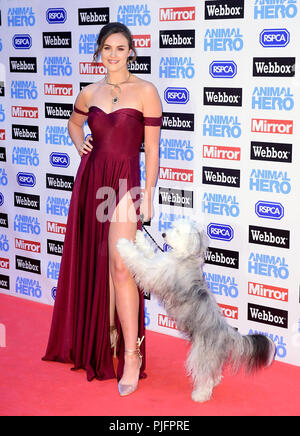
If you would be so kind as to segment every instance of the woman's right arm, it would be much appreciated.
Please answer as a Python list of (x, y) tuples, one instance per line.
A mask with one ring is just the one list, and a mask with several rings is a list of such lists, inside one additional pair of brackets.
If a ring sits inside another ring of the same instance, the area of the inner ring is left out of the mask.
[[(73, 143), (77, 150), (80, 155), (86, 154), (91, 151), (93, 147), (90, 143), (88, 137), (85, 141), (83, 126), (87, 118), (87, 115), (80, 114), (74, 111), (73, 111), (71, 116), (68, 122), (68, 131)], [(75, 102), (76, 108), (83, 112), (88, 113), (87, 100), (87, 93), (84, 88), (79, 94)]]

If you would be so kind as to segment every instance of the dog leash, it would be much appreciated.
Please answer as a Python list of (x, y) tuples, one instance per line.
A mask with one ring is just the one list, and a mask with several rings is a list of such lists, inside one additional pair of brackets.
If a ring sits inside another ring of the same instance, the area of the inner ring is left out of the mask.
[(143, 223), (143, 218), (141, 215), (141, 225), (143, 229), (154, 243), (159, 249), (160, 251), (164, 252), (164, 251), (158, 244), (148, 231), (145, 227), (144, 224), (144, 223), (146, 224), (150, 224), (151, 222), (151, 220), (144, 222)]

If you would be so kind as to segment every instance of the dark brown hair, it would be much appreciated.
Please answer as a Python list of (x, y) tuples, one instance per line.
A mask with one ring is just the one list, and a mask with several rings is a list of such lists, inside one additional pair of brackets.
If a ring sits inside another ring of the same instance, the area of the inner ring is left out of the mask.
[(103, 47), (106, 39), (112, 34), (121, 33), (125, 36), (127, 40), (129, 45), (129, 49), (133, 51), (133, 56), (128, 58), (129, 62), (136, 60), (136, 52), (133, 41), (132, 35), (128, 27), (121, 23), (117, 22), (112, 22), (102, 27), (97, 40), (97, 47), (94, 53), (93, 57), (93, 61), (96, 62)]

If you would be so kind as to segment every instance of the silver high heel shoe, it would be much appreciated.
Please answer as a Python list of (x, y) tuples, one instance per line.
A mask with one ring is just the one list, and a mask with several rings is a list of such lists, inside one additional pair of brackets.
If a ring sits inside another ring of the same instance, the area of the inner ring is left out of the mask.
[[(126, 396), (136, 391), (138, 387), (139, 376), (136, 384), (121, 384), (119, 381), (118, 387), (120, 396)], [(142, 360), (143, 356), (140, 352), (140, 347), (142, 342), (144, 338), (144, 336), (143, 335), (142, 339), (138, 338), (136, 348), (135, 350), (125, 350), (125, 354), (126, 353), (130, 355), (137, 355), (139, 359), (139, 371), (142, 365)]]

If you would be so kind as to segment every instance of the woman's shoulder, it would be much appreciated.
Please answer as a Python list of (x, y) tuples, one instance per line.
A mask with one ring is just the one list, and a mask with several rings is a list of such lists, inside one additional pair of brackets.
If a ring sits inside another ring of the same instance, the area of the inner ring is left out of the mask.
[(157, 92), (157, 90), (154, 84), (149, 81), (140, 78), (135, 76), (134, 78), (135, 80), (136, 85), (140, 88), (141, 91), (152, 92)]
[(101, 87), (101, 82), (94, 82), (96, 83), (91, 83), (82, 88), (81, 93), (84, 96), (88, 96), (92, 94), (99, 89), (100, 85)]
[(143, 79), (137, 78), (136, 82), (139, 87), (138, 91), (142, 101), (143, 110), (144, 116), (151, 117), (160, 117), (162, 110), (161, 102), (158, 91), (155, 85), (151, 82)]

